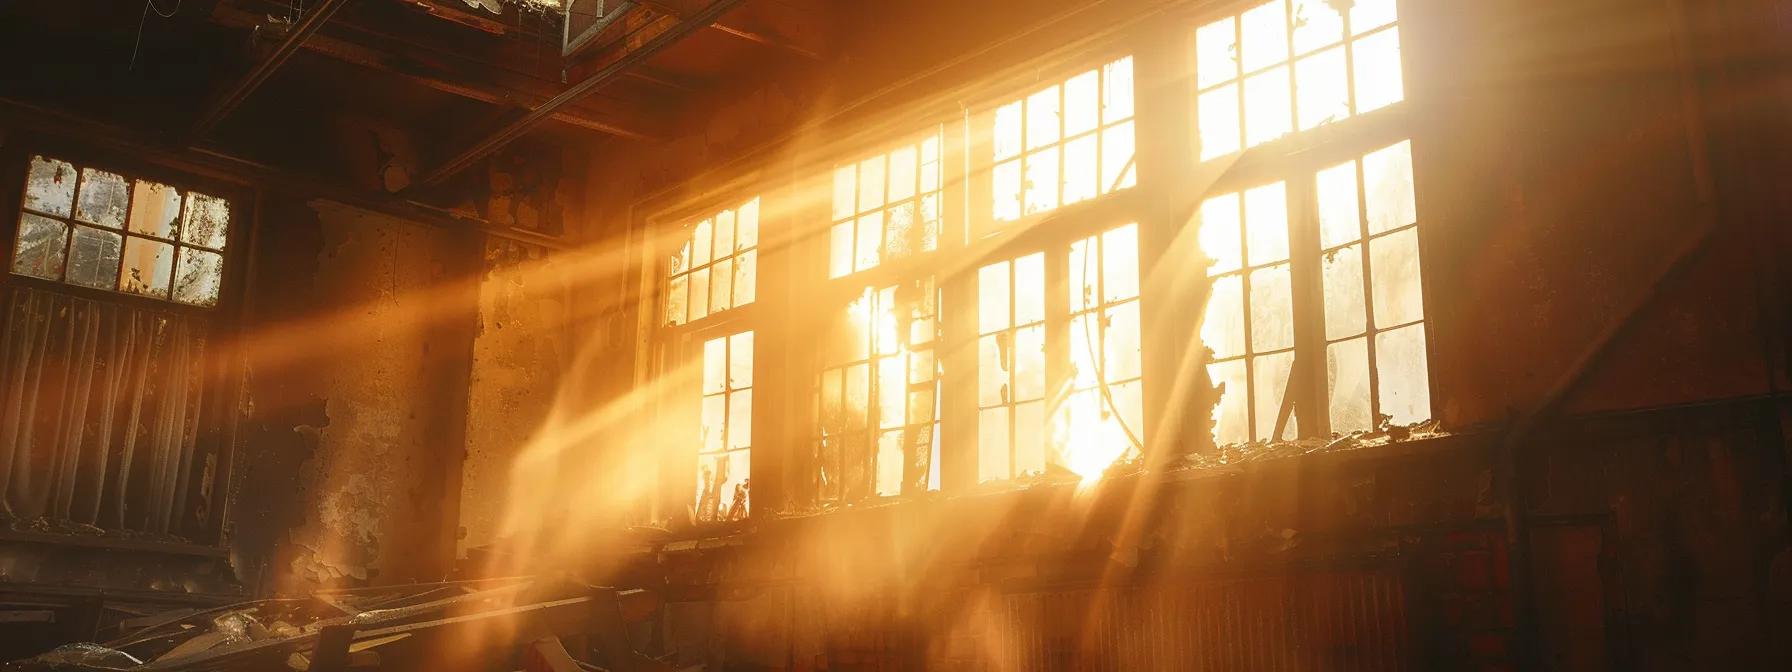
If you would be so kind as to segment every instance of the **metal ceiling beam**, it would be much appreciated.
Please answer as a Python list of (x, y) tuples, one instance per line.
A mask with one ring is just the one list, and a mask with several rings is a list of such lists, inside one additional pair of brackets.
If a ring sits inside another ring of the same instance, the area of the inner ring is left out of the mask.
[(195, 139), (203, 137), (239, 106), (282, 65), (345, 4), (348, 0), (322, 0), (321, 4), (309, 10), (274, 51), (260, 61), (213, 102), (190, 130), (189, 137)]
[(694, 32), (713, 23), (724, 14), (740, 4), (744, 0), (714, 0), (704, 9), (648, 38), (636, 47), (608, 57), (609, 62), (581, 81), (480, 141), (423, 176), (416, 184), (427, 186), (436, 185), (485, 157), (497, 151), (562, 108), (610, 82), (650, 57)]

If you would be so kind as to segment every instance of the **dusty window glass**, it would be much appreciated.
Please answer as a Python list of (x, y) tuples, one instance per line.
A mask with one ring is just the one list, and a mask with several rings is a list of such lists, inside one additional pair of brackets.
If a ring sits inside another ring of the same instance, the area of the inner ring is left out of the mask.
[(189, 189), (38, 155), (30, 161), (13, 272), (95, 289), (113, 290), (205, 307), (216, 306), (221, 297), (231, 210), (228, 200)]
[(1386, 107), (1405, 99), (1395, 0), (1358, 0), (1350, 4), (1327, 0), (1269, 0), (1229, 16), (1202, 23), (1194, 29), (1196, 135), (1201, 160), (1209, 160)]
[(996, 223), (1014, 221), (1136, 185), (1132, 56), (1126, 56), (1058, 82), (998, 107), (990, 117), (991, 153), (987, 159), (991, 177), (990, 214)]
[(687, 227), (689, 233), (680, 237), (678, 250), (667, 261), (663, 320), (666, 325), (680, 325), (750, 304), (756, 300), (756, 280), (759, 228), (760, 200), (755, 197), (737, 206), (720, 211)]
[(754, 332), (748, 331), (706, 341), (701, 351), (702, 378), (698, 448), (694, 505), (699, 523), (744, 520), (750, 512)]
[(1046, 408), (1045, 257), (1041, 252), (980, 267), (977, 275), (978, 319), (977, 371), (979, 483), (1044, 472), (1046, 464), (1046, 430), (1048, 423)]
[(829, 247), (829, 278), (836, 278), (937, 249), (940, 235), (941, 151), (942, 128), (935, 126), (923, 134), (875, 156), (839, 166), (834, 170)]

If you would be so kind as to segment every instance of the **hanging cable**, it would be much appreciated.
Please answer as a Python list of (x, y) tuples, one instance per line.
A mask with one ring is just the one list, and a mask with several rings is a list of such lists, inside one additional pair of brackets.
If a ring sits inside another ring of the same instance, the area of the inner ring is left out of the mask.
[(173, 18), (180, 10), (184, 0), (177, 0), (174, 8), (165, 13), (155, 4), (155, 0), (146, 0), (144, 9), (142, 13), (128, 69), (133, 71), (140, 47), (147, 17), (153, 8), (158, 17), (165, 19)]

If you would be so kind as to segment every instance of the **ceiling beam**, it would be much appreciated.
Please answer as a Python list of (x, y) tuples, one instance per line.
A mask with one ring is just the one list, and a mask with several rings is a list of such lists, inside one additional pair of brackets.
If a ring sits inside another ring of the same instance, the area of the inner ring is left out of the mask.
[[(822, 60), (823, 56), (818, 50), (803, 46), (786, 38), (756, 30), (734, 22), (718, 21), (710, 24), (709, 28), (741, 39), (805, 58), (811, 60)], [(680, 3), (675, 0), (644, 0), (641, 5), (655, 12), (681, 20), (692, 14), (692, 10), (677, 5), (688, 3)]]
[(345, 4), (348, 0), (324, 0), (307, 12), (274, 50), (262, 59), (211, 103), (188, 132), (191, 139), (202, 138), (248, 98)]
[(708, 6), (686, 19), (668, 26), (659, 22), (641, 32), (655, 32), (649, 37), (644, 35), (641, 41), (629, 40), (630, 46), (600, 58), (601, 65), (591, 75), (514, 121), (504, 126), (423, 176), (418, 184), (434, 186), (497, 151), (561, 109), (610, 82), (653, 55), (700, 29), (713, 23), (727, 12), (740, 4), (744, 0), (712, 0)]

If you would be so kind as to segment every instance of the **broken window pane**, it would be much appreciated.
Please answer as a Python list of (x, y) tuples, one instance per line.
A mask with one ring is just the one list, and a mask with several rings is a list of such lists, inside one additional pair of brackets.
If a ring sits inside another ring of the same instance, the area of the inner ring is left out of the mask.
[(1245, 146), (1253, 147), (1284, 136), (1292, 130), (1292, 107), (1288, 67), (1281, 66), (1246, 78), (1244, 85), (1245, 109)]
[(170, 244), (133, 237), (126, 241), (123, 254), (124, 260), (118, 286), (121, 291), (163, 298), (168, 296), (173, 264), (174, 248)]
[(1361, 234), (1356, 177), (1356, 163), (1352, 161), (1319, 171), (1316, 177), (1321, 247), (1330, 248), (1360, 239)]
[(1290, 413), (1285, 427), (1279, 436), (1274, 433), (1292, 369), (1294, 355), (1291, 351), (1253, 358), (1253, 373), (1256, 440), (1283, 440), (1299, 437), (1299, 432), (1295, 414)]
[(1064, 132), (1066, 136), (1073, 136), (1093, 130), (1099, 125), (1099, 109), (1101, 105), (1100, 82), (1097, 71), (1092, 70), (1068, 79), (1064, 86)]
[(1348, 84), (1344, 51), (1342, 47), (1335, 47), (1298, 61), (1296, 65), (1296, 85), (1300, 130), (1309, 130), (1324, 124), (1340, 121), (1350, 116)]
[(1060, 139), (1060, 130), (1059, 87), (1053, 86), (1037, 92), (1028, 97), (1026, 101), (1026, 148), (1030, 151), (1055, 143)]
[(1021, 215), (1021, 189), (1022, 183), (1021, 162), (1017, 160), (995, 166), (992, 173), (992, 191), (993, 207), (992, 216), (997, 221), (1017, 221)]
[(1343, 17), (1338, 8), (1344, 6), (1335, 0), (1293, 0), (1292, 10), (1293, 40), (1294, 48), (1297, 54), (1304, 54), (1338, 42), (1343, 38)]
[(1247, 381), (1245, 360), (1211, 364), (1207, 367), (1209, 378), (1221, 392), (1220, 401), (1213, 407), (1214, 436), (1216, 444), (1223, 446), (1250, 442), (1249, 409), (1249, 390)]
[(740, 307), (753, 303), (756, 298), (756, 266), (757, 250), (749, 250), (736, 259), (734, 270), (734, 307)]
[(81, 221), (113, 229), (119, 229), (124, 226), (129, 200), (129, 180), (117, 174), (88, 168), (83, 170), (79, 197), (75, 209), (75, 217)]
[(1201, 205), (1200, 214), (1199, 242), (1203, 255), (1212, 262), (1207, 269), (1210, 276), (1237, 270), (1242, 266), (1242, 256), (1240, 194), (1232, 193), (1208, 199)]
[(1203, 320), (1201, 331), (1202, 342), (1213, 350), (1215, 359), (1225, 359), (1245, 354), (1245, 331), (1242, 277), (1234, 275), (1215, 278)]
[(1248, 73), (1286, 60), (1288, 51), (1286, 6), (1284, 0), (1272, 0), (1244, 12), (1241, 18), (1242, 37), (1241, 41), (1243, 69)]
[(1360, 115), (1398, 102), (1404, 99), (1403, 76), (1398, 28), (1391, 29), (1362, 38), (1353, 43), (1357, 110)]
[(1132, 117), (1134, 112), (1134, 89), (1133, 60), (1130, 55), (1104, 65), (1103, 124), (1111, 124)]
[(1428, 419), (1431, 414), (1424, 324), (1418, 324), (1377, 334), (1375, 345), (1381, 414), (1390, 416), (1394, 424), (1410, 424)]
[(1240, 138), (1242, 133), (1239, 114), (1238, 84), (1229, 84), (1200, 94), (1198, 98), (1197, 122), (1200, 145), (1200, 159), (1206, 160), (1233, 153), (1241, 148)]
[(1102, 165), (1097, 154), (1097, 137), (1091, 134), (1069, 142), (1064, 147), (1064, 166), (1063, 203), (1067, 205), (1094, 198), (1099, 192), (1101, 178), (1097, 167)]
[[(67, 276), (66, 280), (73, 284), (99, 289), (112, 289), (117, 287), (123, 238), (120, 234), (78, 225), (73, 228), (73, 238), (70, 246)], [(213, 287), (213, 299), (217, 290)]]
[(1247, 253), (1250, 265), (1257, 266), (1289, 259), (1287, 206), (1285, 184), (1278, 182), (1246, 190), (1244, 197)]
[(1397, 0), (1354, 0), (1350, 7), (1350, 17), (1352, 32), (1358, 35), (1395, 21), (1397, 12), (1396, 8)]
[(1021, 151), (1023, 130), (1022, 123), (1022, 102), (1016, 101), (996, 109), (994, 120), (993, 155), (997, 162), (1018, 156)]
[(1280, 264), (1249, 272), (1249, 309), (1251, 324), (1251, 343), (1253, 352), (1262, 352), (1292, 347), (1294, 343), (1293, 312), (1289, 264)]
[(1102, 131), (1102, 169), (1101, 186), (1104, 194), (1131, 187), (1136, 183), (1136, 172), (1134, 127), (1132, 122), (1125, 122)]
[(67, 162), (34, 155), (31, 164), (23, 204), (25, 208), (39, 212), (66, 217), (70, 214), (75, 190), (76, 172), (73, 166)]
[(1420, 320), (1424, 318), (1417, 228), (1409, 228), (1395, 233), (1372, 239), (1370, 243), (1370, 268), (1373, 279), (1373, 300), (1376, 325), (1382, 328), (1396, 326)]
[(164, 239), (173, 239), (177, 223), (182, 210), (183, 199), (180, 191), (170, 186), (138, 179), (133, 190), (129, 226), (132, 232)]
[(1417, 222), (1413, 191), (1413, 172), (1410, 142), (1404, 142), (1364, 155), (1363, 168), (1368, 228), (1371, 236)]
[(1330, 420), (1332, 432), (1347, 433), (1372, 429), (1369, 367), (1366, 338), (1358, 338), (1331, 344), (1327, 348), (1327, 378)]
[(1364, 279), (1362, 273), (1362, 249), (1360, 245), (1354, 245), (1323, 254), (1323, 290), (1325, 301), (1326, 338), (1331, 341), (1363, 333), (1367, 326), (1364, 302)]
[(53, 280), (61, 278), (63, 274), (65, 250), (67, 246), (67, 225), (59, 221), (29, 213), (21, 213), (19, 233), (15, 243), (12, 269), (14, 273)]
[(181, 228), (181, 237), (183, 242), (216, 250), (222, 250), (226, 243), (230, 215), (229, 202), (223, 199), (196, 192), (189, 192)]
[(1053, 209), (1059, 206), (1058, 197), (1058, 148), (1053, 146), (1027, 156), (1025, 170), (1024, 214), (1030, 215)]
[(1196, 48), (1197, 88), (1205, 89), (1233, 79), (1237, 76), (1236, 45), (1236, 18), (1230, 17), (1201, 26), (1196, 32)]

